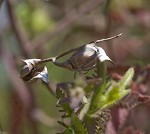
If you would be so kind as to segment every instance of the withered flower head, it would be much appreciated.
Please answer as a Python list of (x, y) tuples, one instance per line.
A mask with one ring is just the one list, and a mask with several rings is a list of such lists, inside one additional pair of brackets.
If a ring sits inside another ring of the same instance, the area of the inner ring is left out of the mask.
[(97, 60), (98, 58), (100, 62), (108, 61), (112, 61), (110, 62), (114, 63), (107, 55), (104, 50), (100, 47), (97, 47), (95, 43), (92, 43), (84, 45), (75, 51), (71, 57), (64, 62), (61, 63), (56, 61), (56, 59), (53, 60), (53, 63), (58, 66), (61, 67), (66, 68), (73, 71), (76, 70), (87, 71), (92, 69), (96, 66)]
[(113, 63), (114, 65), (114, 62), (109, 58), (104, 50), (100, 47), (95, 47), (97, 48), (97, 52), (98, 60), (99, 58), (100, 62), (109, 61)]
[(45, 67), (40, 67), (38, 64), (40, 63), (41, 59), (26, 59), (28, 60), (24, 60), (22, 61), (26, 64), (22, 67), (20, 74), (20, 76), (24, 81), (28, 82), (33, 81), (37, 79), (41, 79), (43, 81), (48, 84), (48, 72), (46, 67), (44, 66)]

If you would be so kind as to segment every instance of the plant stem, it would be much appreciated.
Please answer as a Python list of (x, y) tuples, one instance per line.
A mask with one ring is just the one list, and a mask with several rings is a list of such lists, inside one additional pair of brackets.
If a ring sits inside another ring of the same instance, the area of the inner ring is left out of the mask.
[(81, 48), (82, 47), (84, 46), (79, 46), (79, 47), (71, 49), (55, 57), (51, 57), (44, 59), (43, 58), (40, 62), (36, 63), (38, 64), (47, 63), (45, 62), (53, 61), (55, 59), (56, 60), (60, 58), (73, 52)]
[(121, 32), (120, 34), (107, 38), (102, 39), (98, 40), (95, 41), (95, 44), (98, 43), (110, 40), (120, 37), (122, 34)]
[[(98, 67), (98, 72), (97, 73), (100, 78), (101, 75), (102, 79), (102, 82), (101, 83), (95, 91), (92, 97), (90, 106), (88, 112), (86, 113), (90, 116), (95, 113), (98, 109), (99, 104), (98, 103), (100, 102), (100, 98), (102, 95), (105, 89), (106, 83), (106, 67), (104, 63), (98, 63), (97, 69)], [(99, 68), (101, 68), (101, 71), (99, 71)]]

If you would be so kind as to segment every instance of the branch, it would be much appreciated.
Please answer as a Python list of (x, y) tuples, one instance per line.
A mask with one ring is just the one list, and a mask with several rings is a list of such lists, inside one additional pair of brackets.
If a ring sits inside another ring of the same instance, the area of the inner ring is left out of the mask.
[(19, 43), (19, 45), (22, 51), (24, 56), (29, 58), (30, 56), (29, 57), (31, 49), (30, 48), (31, 45), (26, 34), (26, 33), (21, 25), (14, 12), (13, 7), (13, 0), (7, 0), (6, 2), (8, 13), (8, 14), (12, 28), (13, 29), (17, 39)]
[(57, 23), (53, 29), (53, 30), (48, 31), (44, 33), (38, 37), (36, 38), (32, 41), (33, 45), (32, 44), (33, 48), (31, 49), (37, 49), (41, 47), (48, 41), (59, 33), (63, 31), (65, 29), (69, 28), (75, 21), (79, 19), (85, 14), (91, 11), (96, 8), (99, 4), (103, 2), (103, 0), (90, 0), (80, 6), (78, 11), (75, 11), (74, 9), (68, 13), (68, 15), (66, 16), (61, 20)]

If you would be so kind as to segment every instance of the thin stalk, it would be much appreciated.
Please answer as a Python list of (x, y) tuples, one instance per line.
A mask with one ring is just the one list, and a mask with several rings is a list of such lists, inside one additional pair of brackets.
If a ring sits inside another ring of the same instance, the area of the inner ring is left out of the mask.
[(100, 70), (98, 73), (99, 78), (101, 76), (102, 77), (102, 81), (98, 87), (95, 91), (93, 95), (91, 100), (91, 104), (87, 113), (88, 113), (89, 117), (90, 116), (95, 113), (98, 109), (97, 107), (100, 105), (98, 104), (100, 100), (100, 95), (101, 97), (105, 89), (106, 85), (106, 67), (104, 63), (100, 63), (102, 64), (98, 64), (98, 69), (101, 68), (101, 72)]
[(98, 43), (110, 40), (120, 37), (122, 34), (121, 32), (120, 34), (107, 38), (102, 39), (98, 40), (95, 41), (95, 44)]
[(43, 59), (36, 64), (40, 64), (48, 62), (54, 61), (58, 59), (71, 53), (79, 49), (85, 45), (81, 46), (80, 46), (76, 48), (71, 49), (55, 57), (51, 57)]
[[(37, 63), (39, 64), (46, 63), (47, 62), (56, 60), (71, 53), (78, 50), (84, 46), (84, 45), (77, 47), (69, 50), (55, 57), (52, 57), (44, 59)], [(121, 32), (120, 34), (113, 36), (109, 38), (102, 39), (95, 41), (95, 44), (98, 43), (110, 40), (117, 38), (123, 34)]]

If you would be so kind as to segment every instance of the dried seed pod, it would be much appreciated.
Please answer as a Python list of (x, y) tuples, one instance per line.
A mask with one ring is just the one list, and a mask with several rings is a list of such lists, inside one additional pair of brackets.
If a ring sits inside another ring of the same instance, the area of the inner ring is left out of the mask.
[(47, 84), (49, 83), (48, 78), (48, 74), (47, 67), (44, 66), (44, 67), (39, 68), (41, 69), (40, 72), (37, 72), (37, 75), (33, 77), (30, 81), (36, 79), (40, 79)]
[[(77, 48), (72, 49), (52, 59), (53, 63), (58, 66), (61, 67), (66, 68), (73, 71), (75, 70), (79, 71), (80, 74), (82, 74), (82, 71), (87, 71), (95, 67), (96, 63), (96, 61), (97, 57), (100, 61), (101, 62), (103, 62), (107, 60), (112, 62), (113, 63), (114, 63), (106, 54), (104, 50), (100, 47), (97, 47), (96, 45), (97, 43), (101, 43), (105, 41), (111, 40), (119, 37), (123, 34), (121, 33), (119, 34), (108, 38), (97, 40), (96, 41), (82, 46)], [(62, 63), (57, 62), (56, 60), (61, 57), (73, 52), (76, 51), (69, 59)]]
[(94, 44), (96, 43), (91, 42), (93, 43), (91, 43), (84, 45), (77, 50), (71, 57), (64, 62), (62, 63), (60, 63), (55, 60), (53, 60), (53, 63), (58, 66), (61, 67), (66, 68), (73, 71), (74, 70), (80, 71), (79, 70), (83, 71), (87, 71), (95, 67), (97, 58), (101, 61), (99, 62), (103, 62), (107, 60), (108, 60), (112, 62), (112, 60), (107, 56), (105, 52), (101, 47), (98, 47)]
[(95, 44), (93, 43), (89, 43), (91, 44), (87, 44), (82, 47), (71, 56), (68, 60), (68, 61), (71, 65), (74, 70), (81, 69), (82, 71), (86, 71), (86, 68), (91, 68), (95, 63), (95, 61), (97, 57), (97, 49), (95, 48)]
[(28, 59), (26, 60), (22, 60), (25, 64), (21, 70), (20, 74), (21, 78), (26, 77), (35, 67), (37, 63), (41, 61), (41, 59)]
[(114, 63), (106, 54), (104, 50), (100, 47), (96, 47), (97, 49), (97, 56), (101, 63), (102, 62), (103, 62), (107, 60), (113, 63), (114, 65)]
[(41, 79), (43, 81), (48, 84), (48, 75), (47, 68), (45, 67), (38, 67), (37, 64), (41, 62), (41, 59), (26, 59), (28, 60), (23, 60), (23, 61), (25, 64), (22, 69), (20, 73), (20, 76), (24, 81), (29, 82), (37, 79)]

